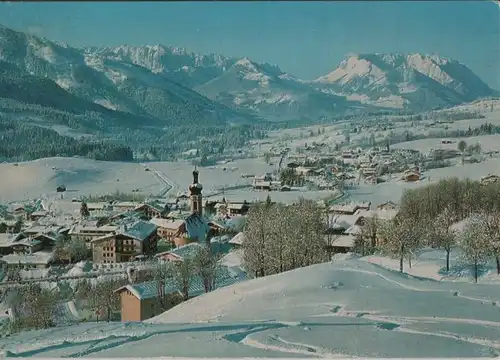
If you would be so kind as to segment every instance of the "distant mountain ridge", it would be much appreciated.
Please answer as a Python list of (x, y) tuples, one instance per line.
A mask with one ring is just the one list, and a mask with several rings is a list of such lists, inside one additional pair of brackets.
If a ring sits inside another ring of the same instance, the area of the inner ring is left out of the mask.
[(383, 101), (396, 103), (400, 107), (407, 107), (413, 110), (426, 110), (430, 108), (455, 105), (475, 100), (479, 98), (495, 95), (495, 92), (467, 67), (459, 62), (434, 55), (414, 54), (361, 54), (347, 58), (332, 72), (311, 82), (326, 92), (345, 95), (349, 97), (356, 96), (360, 98), (362, 102), (383, 105)]
[[(255, 119), (253, 115), (236, 111), (211, 100), (191, 89), (161, 74), (155, 74), (146, 68), (116, 57), (103, 56), (38, 37), (20, 32), (4, 27), (0, 27), (0, 61), (14, 65), (20, 71), (37, 78), (42, 82), (52, 81), (61, 89), (79, 98), (115, 111), (137, 115), (139, 121), (141, 117), (151, 118), (166, 125), (209, 124), (222, 124), (241, 121), (249, 121)], [(47, 92), (52, 92), (48, 83)], [(27, 88), (28, 93), (32, 88)]]
[[(86, 102), (90, 109), (93, 103), (121, 114), (130, 114), (150, 123), (169, 125), (226, 124), (264, 120), (285, 120), (302, 118), (314, 120), (345, 114), (388, 109), (419, 111), (451, 106), (498, 94), (468, 68), (457, 61), (433, 55), (415, 54), (360, 54), (346, 58), (331, 72), (315, 80), (307, 81), (299, 79), (283, 71), (276, 65), (255, 62), (247, 58), (240, 59), (217, 54), (202, 55), (179, 48), (159, 45), (76, 48), (0, 26), (0, 62), (13, 65), (27, 76), (44, 79), (46, 91), (54, 94), (63, 91)], [(55, 83), (62, 90), (56, 90), (46, 81)]]

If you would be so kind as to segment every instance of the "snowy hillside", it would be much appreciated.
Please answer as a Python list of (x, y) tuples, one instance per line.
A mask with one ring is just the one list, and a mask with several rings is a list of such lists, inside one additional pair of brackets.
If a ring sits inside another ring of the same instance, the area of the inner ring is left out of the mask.
[(363, 54), (350, 57), (341, 62), (339, 66), (332, 72), (312, 82), (326, 93), (332, 93), (345, 96), (349, 99), (358, 99), (364, 103), (387, 107), (405, 107), (415, 110), (426, 110), (434, 108), (454, 105), (475, 100), (475, 99), (496, 94), (468, 68), (457, 61), (444, 58), (434, 55), (415, 54)]
[(349, 356), (398, 358), (405, 357), (494, 357), (500, 355), (500, 312), (498, 306), (500, 288), (496, 285), (441, 282), (410, 277), (363, 261), (352, 259), (316, 265), (273, 276), (244, 282), (192, 299), (145, 323), (85, 323), (80, 325), (24, 333), (0, 340), (0, 346), (7, 357), (112, 357), (116, 358), (137, 357), (287, 357), (318, 357)]
[(16, 65), (19, 69), (37, 77), (50, 79), (72, 94), (111, 109), (160, 119), (169, 124), (192, 122), (216, 123), (256, 120), (255, 114), (268, 119), (290, 119), (309, 118), (313, 120), (361, 111), (373, 111), (387, 109), (405, 109), (420, 111), (466, 103), (484, 97), (498, 95), (476, 76), (470, 69), (456, 61), (434, 55), (412, 54), (363, 54), (347, 58), (332, 72), (313, 81), (301, 80), (281, 70), (278, 66), (255, 62), (247, 58), (238, 59), (216, 54), (202, 55), (180, 48), (158, 45), (76, 48), (0, 26), (0, 60)]
[(226, 57), (220, 54), (198, 54), (190, 52), (183, 48), (170, 47), (162, 45), (149, 45), (137, 47), (123, 45), (118, 47), (98, 48), (89, 48), (85, 49), (85, 53), (98, 55), (102, 57), (113, 58), (124, 60), (149, 69), (152, 73), (166, 75), (171, 79), (190, 87), (195, 87), (211, 80), (220, 75), (228, 68), (236, 62), (236, 59)]
[(236, 112), (208, 99), (184, 85), (176, 82), (162, 74), (154, 73), (145, 67), (118, 57), (109, 57), (79, 49), (0, 26), (0, 60), (14, 65), (22, 71), (42, 79), (50, 79), (63, 89), (76, 96), (114, 110), (118, 110), (141, 116), (147, 116), (162, 120), (166, 124), (184, 124), (195, 121), (215, 124), (249, 119), (247, 115)]
[(196, 88), (196, 90), (210, 98), (226, 105), (241, 108), (246, 108), (256, 112), (267, 118), (276, 119), (297, 118), (301, 116), (315, 118), (353, 111), (361, 107), (366, 108), (356, 101), (347, 101), (344, 97), (323, 93), (314, 89), (303, 81), (283, 72), (277, 66), (256, 63), (247, 58), (242, 58), (220, 76)]

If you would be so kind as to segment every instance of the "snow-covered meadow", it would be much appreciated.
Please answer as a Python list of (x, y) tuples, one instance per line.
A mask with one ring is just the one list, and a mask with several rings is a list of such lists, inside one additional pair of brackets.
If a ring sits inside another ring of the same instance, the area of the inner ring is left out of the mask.
[(37, 357), (157, 357), (161, 356), (198, 357), (322, 357), (342, 356), (385, 357), (495, 357), (500, 354), (500, 289), (499, 285), (441, 281), (414, 277), (381, 267), (363, 259), (340, 259), (334, 261), (233, 285), (190, 300), (155, 318), (143, 323), (87, 323), (79, 325), (24, 333), (0, 340), (0, 346), (6, 356)]
[(84, 195), (98, 195), (114, 193), (118, 190), (129, 193), (138, 188), (140, 194), (157, 194), (165, 185), (154, 174), (145, 171), (141, 164), (117, 162), (108, 162), (98, 161), (81, 158), (46, 158), (28, 162), (22, 162), (15, 165), (11, 163), (0, 164), (0, 203), (23, 200), (30, 198), (39, 198), (45, 195), (49, 197), (56, 197), (56, 188), (60, 185), (67, 185), (66, 198), (77, 197)]

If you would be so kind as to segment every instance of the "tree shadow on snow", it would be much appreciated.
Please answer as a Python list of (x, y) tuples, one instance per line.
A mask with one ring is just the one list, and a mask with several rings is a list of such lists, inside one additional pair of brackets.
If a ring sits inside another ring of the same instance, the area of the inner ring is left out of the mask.
[[(467, 277), (474, 278), (474, 266), (467, 264), (457, 264), (450, 267), (449, 271), (446, 271), (446, 267), (439, 268), (438, 274), (442, 276), (451, 277), (462, 278)], [(481, 277), (487, 274), (491, 270), (491, 266), (485, 265), (478, 265), (478, 277)]]

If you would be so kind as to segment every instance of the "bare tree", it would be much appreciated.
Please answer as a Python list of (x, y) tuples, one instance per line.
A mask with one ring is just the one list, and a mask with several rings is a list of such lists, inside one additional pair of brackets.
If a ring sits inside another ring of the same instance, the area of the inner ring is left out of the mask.
[(98, 279), (96, 284), (92, 286), (92, 289), (90, 295), (90, 306), (99, 313), (105, 313), (107, 321), (111, 321), (113, 312), (119, 311), (120, 305), (120, 295), (115, 290), (127, 284), (127, 279), (125, 278)]
[(68, 241), (65, 245), (65, 249), (66, 249), (68, 254), (72, 261), (77, 262), (88, 259), (90, 256), (90, 252), (85, 243), (85, 242), (78, 239), (73, 239)]
[(380, 224), (380, 236), (382, 240), (382, 248), (386, 253), (399, 259), (400, 263), (400, 272), (404, 272), (404, 258), (408, 259), (411, 267), (411, 259), (414, 253), (421, 245), (422, 228), (420, 224), (411, 218), (403, 217), (397, 217), (391, 220), (382, 221)]
[(496, 213), (484, 214), (482, 218), (484, 225), (485, 234), (487, 237), (487, 241), (486, 245), (487, 247), (487, 251), (494, 257), (496, 264), (497, 272), (500, 276), (500, 215), (497, 211)]
[(454, 245), (456, 245), (457, 238), (457, 234), (451, 229), (451, 225), (455, 223), (457, 219), (455, 214), (452, 211), (450, 207), (446, 207), (435, 219), (428, 224), (427, 231), (427, 236), (429, 244), (445, 250), (446, 254), (446, 270), (448, 273), (450, 266), (450, 254)]
[(206, 294), (211, 291), (215, 288), (215, 284), (217, 273), (218, 264), (217, 262), (218, 258), (216, 254), (207, 246), (203, 246), (198, 249), (193, 260), (193, 272), (200, 277), (203, 283)]
[(84, 301), (88, 299), (92, 290), (92, 286), (88, 280), (86, 279), (80, 279), (77, 284), (74, 292), (75, 294), (75, 300), (80, 301)]
[(375, 215), (374, 217), (367, 217), (363, 219), (363, 223), (361, 227), (359, 232), (355, 236), (355, 251), (359, 253), (363, 256), (374, 253), (377, 246), (377, 239), (378, 225), (380, 221)]
[(292, 248), (298, 258), (299, 262), (296, 267), (308, 266), (328, 260), (328, 254), (325, 247), (323, 215), (320, 208), (314, 201), (310, 200), (300, 199), (298, 204), (288, 207), (292, 213), (290, 216), (290, 221), (282, 231), (288, 233), (290, 238), (295, 240), (296, 242)]
[(195, 270), (194, 261), (192, 258), (185, 258), (181, 261), (169, 262), (170, 266), (168, 268), (169, 273), (169, 277), (173, 282), (174, 286), (180, 290), (183, 296), (184, 300), (189, 299), (189, 289), (192, 282), (195, 274)]
[(22, 268), (21, 264), (17, 265), (12, 265), (7, 267), (6, 276), (9, 281), (12, 281), (18, 283), (22, 281), (22, 277), (21, 272)]
[(38, 283), (29, 283), (17, 289), (17, 294), (12, 305), (12, 309), (15, 315), (15, 321), (14, 328), (21, 329), (41, 329), (55, 326), (54, 321), (57, 297), (55, 293), (50, 290), (42, 289)]
[(479, 266), (487, 261), (488, 255), (488, 236), (485, 230), (485, 221), (484, 217), (475, 215), (469, 219), (465, 227), (459, 236), (459, 240), (462, 250), (462, 261), (473, 265), (473, 274), (474, 280), (477, 284), (479, 272)]
[(257, 203), (249, 211), (245, 229), (245, 239), (242, 245), (243, 251), (243, 261), (245, 265), (245, 268), (252, 272), (257, 276), (266, 276), (265, 267), (266, 245), (268, 238), (268, 232), (269, 212), (273, 205), (268, 205), (261, 203)]
[(157, 295), (156, 293), (157, 300), (160, 305), (161, 311), (165, 311), (167, 306), (166, 301), (166, 296), (167, 296), (165, 287), (170, 276), (169, 266), (172, 266), (167, 261), (159, 260), (155, 267), (153, 275), (154, 282), (155, 280)]
[(255, 205), (249, 213), (245, 231), (245, 240), (243, 244), (243, 257), (246, 268), (257, 276), (264, 276), (328, 260), (328, 253), (324, 236), (324, 230), (323, 215), (319, 206), (313, 201), (301, 199), (297, 204), (292, 205), (260, 203)]
[(268, 245), (266, 253), (266, 274), (268, 275), (282, 272), (288, 269), (287, 259), (289, 258), (288, 247), (290, 240), (288, 236), (290, 232), (284, 231), (289, 224), (290, 218), (290, 209), (282, 204), (274, 204), (272, 207), (272, 219), (271, 226), (267, 229)]

